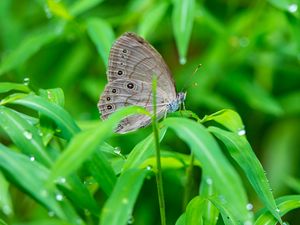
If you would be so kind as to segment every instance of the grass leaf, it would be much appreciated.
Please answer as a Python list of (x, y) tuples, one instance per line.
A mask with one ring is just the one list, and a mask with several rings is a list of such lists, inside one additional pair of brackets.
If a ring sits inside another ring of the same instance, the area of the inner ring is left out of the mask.
[(201, 164), (204, 172), (210, 177), (217, 192), (219, 201), (220, 204), (215, 206), (225, 207), (229, 213), (228, 215), (231, 220), (245, 222), (251, 220), (251, 213), (247, 211), (246, 206), (248, 202), (247, 201), (246, 194), (239, 177), (237, 173), (229, 163), (226, 158), (222, 153), (219, 147), (214, 139), (202, 125), (190, 120), (183, 118), (167, 118), (161, 123), (173, 129), (178, 136), (188, 144), (196, 158)]

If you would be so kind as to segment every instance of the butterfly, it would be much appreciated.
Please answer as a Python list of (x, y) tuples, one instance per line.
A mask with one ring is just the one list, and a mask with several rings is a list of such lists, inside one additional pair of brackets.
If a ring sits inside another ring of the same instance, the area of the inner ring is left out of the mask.
[[(103, 120), (107, 119), (113, 112), (120, 108), (132, 105), (141, 106), (153, 114), (152, 93), (152, 79), (153, 75), (157, 75), (157, 118), (160, 119), (168, 113), (177, 111), (180, 105), (185, 99), (186, 93), (180, 92), (176, 94), (174, 82), (170, 70), (159, 53), (144, 39), (134, 33), (128, 32), (118, 38), (110, 50), (107, 73), (108, 83), (100, 97), (98, 104), (99, 111)], [(118, 133), (125, 133), (133, 131), (151, 124), (151, 118), (146, 115), (139, 114), (129, 116), (121, 121), (115, 131)]]

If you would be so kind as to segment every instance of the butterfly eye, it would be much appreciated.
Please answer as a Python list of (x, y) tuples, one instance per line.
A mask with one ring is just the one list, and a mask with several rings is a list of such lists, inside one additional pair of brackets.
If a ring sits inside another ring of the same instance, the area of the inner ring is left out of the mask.
[(128, 83), (127, 86), (130, 90), (131, 89), (134, 87), (134, 84), (132, 83)]
[(128, 52), (127, 49), (123, 49), (122, 51), (123, 53), (127, 53)]
[(118, 73), (118, 75), (122, 75), (123, 73), (124, 72), (120, 70), (116, 73)]
[(106, 100), (109, 101), (112, 99), (109, 97), (107, 97)]
[(110, 110), (112, 109), (112, 106), (111, 105), (107, 105), (107, 109)]
[(112, 89), (112, 93), (116, 93), (116, 89), (114, 89), (116, 88)]

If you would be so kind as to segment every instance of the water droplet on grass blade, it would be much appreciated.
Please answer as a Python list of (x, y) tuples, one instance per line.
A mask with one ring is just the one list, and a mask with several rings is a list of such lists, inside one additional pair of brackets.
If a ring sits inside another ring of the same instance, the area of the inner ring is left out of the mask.
[(209, 177), (207, 179), (206, 177), (206, 182), (208, 185), (212, 185), (213, 184), (213, 180)]
[(249, 210), (249, 211), (253, 209), (253, 205), (250, 203), (249, 202), (246, 206), (246, 209)]
[(63, 195), (61, 194), (57, 194), (55, 197), (57, 201), (62, 201), (63, 199)]
[(186, 58), (184, 57), (180, 57), (180, 64), (183, 65), (186, 63)]
[(32, 133), (28, 131), (24, 131), (23, 134), (24, 135), (26, 139), (31, 140), (32, 138)]
[(244, 136), (246, 133), (245, 129), (240, 129), (238, 132), (239, 137), (240, 136)]
[(31, 156), (30, 159), (30, 161), (35, 161), (35, 157), (33, 156)]
[(48, 211), (48, 216), (50, 217), (54, 217), (55, 213), (52, 211)]
[(27, 77), (23, 79), (23, 84), (27, 86), (28, 86), (30, 82), (30, 78)]
[(128, 219), (127, 223), (129, 224), (133, 224), (134, 222), (134, 217), (132, 216)]
[(119, 147), (115, 147), (114, 149), (114, 153), (118, 155), (120, 155), (121, 151), (121, 148)]
[(2, 211), (5, 215), (9, 215), (12, 214), (12, 210), (10, 206), (8, 205), (3, 205), (2, 210)]
[(291, 4), (288, 6), (288, 11), (292, 13), (298, 12), (297, 11), (298, 9), (298, 5), (295, 3)]

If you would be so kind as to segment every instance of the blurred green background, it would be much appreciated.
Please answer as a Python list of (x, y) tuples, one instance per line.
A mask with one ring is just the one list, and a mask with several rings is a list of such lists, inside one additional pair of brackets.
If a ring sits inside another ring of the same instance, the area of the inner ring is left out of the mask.
[[(187, 90), (186, 108), (201, 116), (226, 108), (234, 109), (240, 114), (245, 125), (248, 139), (264, 167), (271, 184), (275, 197), (288, 194), (299, 193), (300, 129), (300, 19), (299, 0), (268, 0), (245, 1), (237, 0), (191, 1), (167, 0), (163, 1), (147, 0), (120, 1), (82, 0), (75, 1), (67, 0), (26, 0), (22, 1), (10, 0), (0, 0), (0, 81), (22, 83), (24, 79), (29, 78), (31, 87), (43, 89), (61, 87), (65, 95), (65, 108), (79, 121), (84, 125), (90, 121), (98, 120), (97, 102), (106, 82), (106, 68), (109, 49), (116, 38), (126, 31), (136, 32), (144, 37), (160, 52), (173, 73), (178, 91)], [(140, 132), (114, 138), (110, 143), (116, 146), (122, 145), (122, 151), (127, 152), (152, 129), (147, 127)], [(167, 148), (177, 145), (185, 151), (187, 146), (176, 141), (170, 133), (165, 144)], [(155, 186), (153, 182), (141, 198), (153, 198)], [(172, 205), (171, 199), (176, 195), (177, 188), (167, 191), (167, 204)], [(250, 189), (249, 196), (255, 206), (260, 204)], [(296, 221), (300, 220), (299, 211), (288, 215)], [(166, 174), (167, 184), (177, 174)], [(16, 212), (16, 216), (25, 217), (26, 212)], [(138, 209), (146, 211), (138, 214), (147, 217), (147, 209)], [(197, 73), (192, 75), (199, 64), (202, 64)], [(26, 197), (18, 204), (26, 204)], [(175, 210), (181, 207), (174, 206)], [(186, 11), (182, 12), (184, 6)]]

